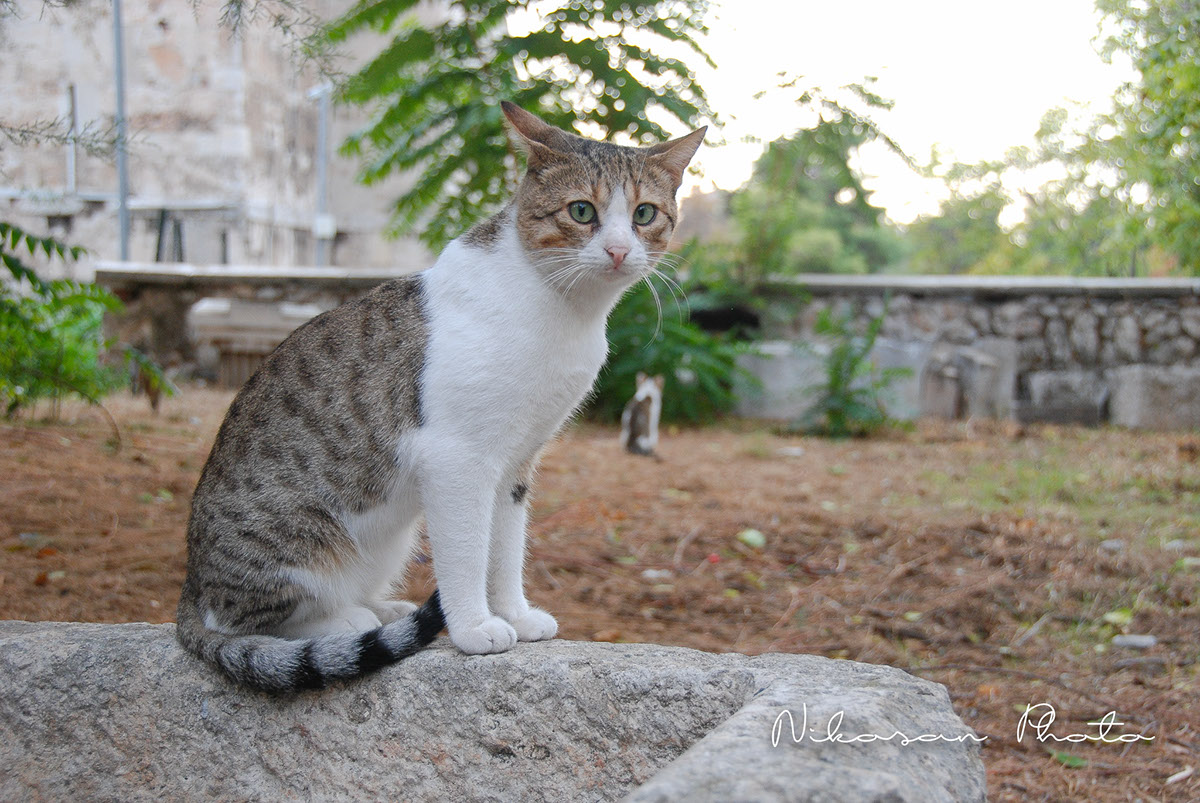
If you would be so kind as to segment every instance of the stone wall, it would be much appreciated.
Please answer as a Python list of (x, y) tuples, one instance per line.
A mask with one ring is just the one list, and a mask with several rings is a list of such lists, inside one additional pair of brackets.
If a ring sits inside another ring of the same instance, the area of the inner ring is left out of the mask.
[(751, 368), (777, 387), (779, 373), (802, 376), (784, 394), (777, 390), (749, 405), (758, 414), (796, 413), (797, 385), (819, 380), (810, 367), (819, 364), (820, 348), (812, 328), (822, 309), (852, 310), (860, 327), (887, 309), (875, 355), (879, 364), (910, 367), (914, 375), (899, 385), (898, 413), (902, 416), (1013, 415), (1021, 419), (1089, 423), (1111, 422), (1133, 427), (1190, 428), (1200, 426), (1200, 279), (1103, 279), (1024, 277), (837, 277), (812, 275), (772, 286), (764, 327), (767, 338), (791, 344), (816, 343), (815, 353), (785, 349), (782, 362), (754, 360)]
[[(113, 292), (124, 304), (122, 312), (106, 320), (107, 335), (117, 342), (134, 346), (174, 372), (213, 380), (222, 375), (221, 360), (230, 359), (246, 364), (244, 370), (235, 371), (224, 383), (237, 388), (249, 374), (291, 331), (316, 314), (363, 295), (382, 282), (404, 275), (406, 271), (394, 269), (203, 265), (115, 262), (99, 262), (95, 269), (95, 281)], [(228, 302), (225, 309), (198, 308), (201, 300)]]

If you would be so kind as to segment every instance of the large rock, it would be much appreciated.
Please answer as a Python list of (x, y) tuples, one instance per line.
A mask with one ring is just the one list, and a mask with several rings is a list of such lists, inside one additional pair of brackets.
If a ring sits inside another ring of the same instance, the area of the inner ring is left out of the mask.
[(1115, 369), (1110, 373), (1114, 390), (1111, 403), (1111, 421), (1116, 425), (1130, 428), (1163, 430), (1200, 428), (1200, 368), (1166, 367), (1136, 365)]
[[(360, 681), (282, 699), (234, 688), (175, 646), (173, 626), (2, 622), (0, 626), (0, 768), (0, 799), (155, 800), (159, 799), (589, 801), (628, 797), (636, 801), (756, 801), (787, 800), (968, 801), (985, 799), (984, 771), (973, 735), (953, 712), (945, 688), (891, 668), (799, 655), (712, 655), (678, 648), (558, 642), (525, 645), (497, 656), (463, 656), (442, 640), (414, 657)], [(828, 740), (831, 720), (841, 713), (840, 742)], [(847, 743), (850, 737), (865, 734), (893, 738)], [(905, 743), (897, 733), (940, 739)]]

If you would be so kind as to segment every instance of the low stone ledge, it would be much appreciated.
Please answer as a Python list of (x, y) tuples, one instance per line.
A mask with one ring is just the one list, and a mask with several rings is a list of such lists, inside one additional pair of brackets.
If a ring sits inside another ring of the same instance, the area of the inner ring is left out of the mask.
[[(443, 638), (428, 650), (366, 679), (281, 699), (234, 688), (176, 647), (173, 626), (0, 622), (0, 767), (0, 799), (473, 800), (477, 801), (726, 800), (983, 801), (986, 784), (978, 744), (952, 709), (944, 687), (887, 667), (799, 655), (716, 655), (678, 648), (557, 641), (524, 645), (498, 656), (463, 656)], [(906, 743), (898, 734), (942, 738)], [(830, 719), (843, 714), (832, 730), (843, 741), (829, 741)], [(850, 742), (861, 733), (885, 738)]]

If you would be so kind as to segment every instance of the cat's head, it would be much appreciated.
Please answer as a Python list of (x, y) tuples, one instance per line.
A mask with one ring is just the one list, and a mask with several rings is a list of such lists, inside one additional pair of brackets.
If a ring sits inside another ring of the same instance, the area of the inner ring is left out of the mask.
[(705, 127), (678, 139), (642, 149), (589, 140), (553, 127), (509, 102), (501, 104), (517, 143), (527, 154), (528, 168), (516, 195), (516, 225), (523, 245), (549, 284), (565, 292), (611, 291), (617, 294), (651, 272), (667, 248), (679, 215), (675, 197), (686, 168), (704, 137)]

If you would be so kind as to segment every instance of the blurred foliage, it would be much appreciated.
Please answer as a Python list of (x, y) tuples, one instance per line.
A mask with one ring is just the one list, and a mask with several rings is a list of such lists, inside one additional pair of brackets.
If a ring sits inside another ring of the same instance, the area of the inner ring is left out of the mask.
[(101, 364), (100, 357), (106, 345), (101, 334), (104, 312), (120, 308), (120, 302), (100, 286), (64, 280), (44, 281), (26, 261), (34, 256), (64, 260), (75, 260), (84, 252), (79, 247), (69, 248), (52, 238), (34, 236), (9, 223), (0, 222), (0, 260), (7, 269), (12, 281), (0, 281), (0, 402), (10, 416), (22, 407), (48, 397), (56, 406), (63, 396), (74, 394), (94, 403), (122, 382), (122, 374)]
[(360, 179), (368, 183), (411, 170), (416, 181), (395, 203), (393, 225), (395, 233), (419, 232), (422, 240), (436, 250), (503, 205), (515, 189), (519, 168), (518, 159), (508, 139), (499, 102), (510, 100), (562, 129), (622, 137), (633, 143), (660, 142), (670, 137), (656, 119), (671, 117), (693, 127), (712, 115), (704, 93), (682, 55), (712, 64), (701, 46), (708, 0), (662, 0), (634, 3), (611, 0), (573, 0), (548, 9), (539, 5), (536, 29), (524, 34), (510, 32), (533, 13), (527, 0), (448, 1), (437, 22), (422, 22), (432, 13), (414, 0), (362, 0), (324, 29), (325, 40), (334, 46), (352, 36), (371, 31), (391, 37), (384, 49), (340, 86), (340, 100), (372, 109), (371, 122), (348, 139), (341, 150), (362, 160)]
[(846, 86), (835, 96), (816, 88), (805, 90), (796, 102), (815, 114), (815, 123), (792, 136), (771, 142), (755, 164), (751, 180), (732, 195), (729, 207), (737, 235), (730, 247), (728, 277), (751, 293), (770, 277), (791, 276), (800, 273), (875, 273), (897, 261), (903, 249), (898, 234), (885, 221), (882, 209), (870, 205), (860, 172), (851, 164), (859, 148), (869, 142), (882, 141), (895, 152), (904, 155), (867, 115), (854, 110), (854, 105), (870, 110), (890, 109), (892, 104), (867, 88), (874, 78)]
[(619, 420), (624, 407), (635, 391), (636, 375), (639, 371), (652, 375), (661, 374), (666, 378), (661, 415), (661, 421), (695, 424), (707, 422), (732, 409), (736, 401), (733, 388), (735, 380), (753, 383), (755, 379), (737, 366), (736, 357), (744, 349), (728, 338), (707, 333), (685, 319), (682, 309), (663, 308), (657, 292), (646, 282), (641, 282), (625, 296), (610, 315), (608, 325), (610, 356), (597, 381), (587, 412), (594, 418), (610, 422)]
[(975, 195), (952, 191), (950, 198), (942, 203), (939, 215), (922, 219), (909, 226), (905, 236), (909, 250), (909, 264), (916, 270), (924, 269), (929, 272), (958, 274), (1004, 272), (996, 266), (1011, 264), (1015, 248), (1006, 232), (999, 226), (999, 216), (1010, 200), (1000, 187), (994, 184)]
[[(933, 273), (949, 272), (1096, 275), (1200, 275), (1200, 6), (1193, 0), (1097, 0), (1097, 8), (1105, 17), (1103, 54), (1107, 59), (1128, 58), (1138, 76), (1118, 89), (1111, 112), (1077, 121), (1069, 109), (1052, 109), (1044, 116), (1031, 147), (1012, 148), (1003, 159), (971, 165), (953, 164), (942, 174), (952, 191), (939, 214), (908, 226), (912, 270)], [(1024, 207), (1024, 218), (1006, 233), (999, 228), (997, 212), (1012, 203)], [(1015, 178), (1034, 171), (1053, 176), (1033, 190), (1014, 190)]]
[(812, 388), (811, 392), (817, 396), (815, 404), (796, 423), (795, 428), (810, 434), (837, 438), (864, 437), (895, 423), (886, 410), (883, 397), (891, 383), (897, 378), (912, 374), (909, 368), (893, 368), (877, 370), (868, 356), (876, 341), (886, 315), (886, 309), (879, 315), (870, 319), (864, 332), (859, 332), (855, 326), (853, 313), (849, 310), (838, 312), (828, 306), (819, 313), (813, 332), (819, 337), (827, 339), (831, 350), (823, 358), (825, 375), (823, 384)]
[(1105, 144), (1103, 164), (1117, 170), (1117, 188), (1132, 199), (1137, 197), (1136, 187), (1148, 189), (1146, 201), (1134, 203), (1142, 223), (1152, 231), (1152, 242), (1172, 254), (1187, 273), (1200, 275), (1200, 5), (1194, 0), (1097, 0), (1097, 7), (1117, 29), (1106, 41), (1105, 53), (1109, 58), (1118, 53), (1130, 58), (1139, 78), (1124, 85), (1117, 93), (1112, 121), (1103, 120), (1101, 126), (1116, 129), (1111, 139), (1101, 139), (1105, 132), (1095, 132), (1092, 136)]

